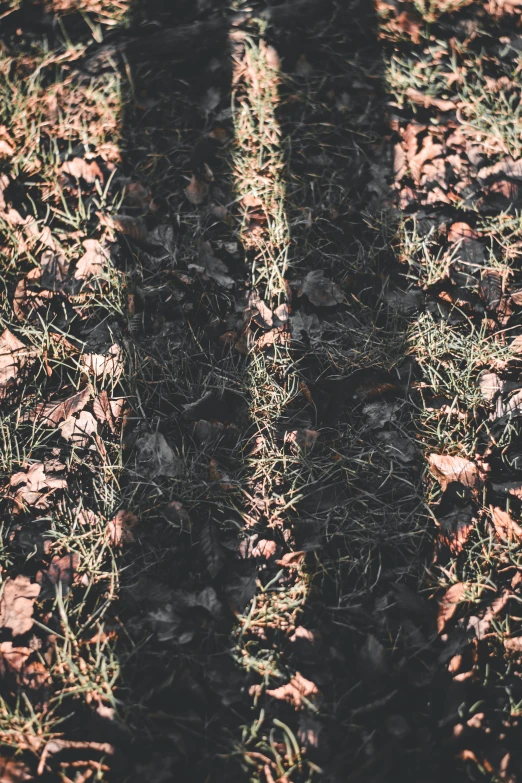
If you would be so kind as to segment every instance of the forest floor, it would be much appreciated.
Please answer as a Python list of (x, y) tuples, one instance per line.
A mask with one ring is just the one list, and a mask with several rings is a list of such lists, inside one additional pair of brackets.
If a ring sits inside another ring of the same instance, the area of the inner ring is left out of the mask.
[(0, 3), (0, 301), (0, 781), (250, 783), (522, 781), (522, 264), (522, 0), (169, 0), (8, 0)]

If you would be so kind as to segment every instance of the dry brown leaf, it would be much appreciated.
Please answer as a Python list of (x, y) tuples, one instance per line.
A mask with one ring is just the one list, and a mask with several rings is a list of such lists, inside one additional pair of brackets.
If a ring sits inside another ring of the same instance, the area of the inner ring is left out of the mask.
[(134, 535), (133, 531), (138, 522), (138, 518), (131, 512), (126, 510), (119, 510), (109, 522), (107, 526), (107, 535), (112, 546), (116, 547), (120, 547), (126, 544), (134, 543)]
[(484, 167), (479, 170), (477, 175), (479, 179), (484, 180), (496, 175), (501, 174), (514, 179), (518, 179), (522, 180), (522, 158), (514, 160), (513, 158), (508, 157), (489, 167)]
[(424, 138), (421, 150), (414, 155), (409, 161), (409, 165), (413, 179), (418, 184), (420, 183), (421, 173), (424, 163), (437, 157), (442, 154), (443, 149), (442, 145), (434, 143), (433, 137), (432, 135), (428, 135)]
[(97, 432), (97, 423), (92, 413), (82, 410), (78, 416), (71, 415), (64, 420), (58, 427), (63, 438), (71, 442), (76, 446), (82, 448), (86, 446), (90, 443), (92, 438)]
[(460, 482), (465, 486), (473, 490), (477, 489), (482, 482), (477, 465), (473, 462), (465, 458), (432, 453), (428, 457), (429, 466), (432, 473), (440, 483), (443, 492), (449, 483), (454, 482)]
[(478, 381), (481, 394), (485, 401), (490, 402), (504, 389), (504, 382), (500, 379), (496, 373), (490, 372), (484, 372), (480, 374)]
[(144, 211), (149, 209), (154, 210), (155, 206), (152, 198), (152, 194), (149, 187), (140, 182), (131, 182), (125, 186), (124, 192), (126, 201), (130, 206), (138, 208)]
[(106, 268), (110, 259), (110, 255), (108, 249), (102, 246), (98, 240), (88, 239), (82, 242), (86, 252), (78, 261), (75, 269), (74, 276), (76, 280), (86, 281), (93, 277), (102, 275)]
[(54, 556), (47, 570), (41, 570), (37, 573), (36, 580), (38, 584), (43, 585), (47, 583), (54, 585), (61, 584), (65, 594), (72, 584), (80, 559), (78, 553), (69, 553), (62, 556)]
[(461, 602), (467, 588), (467, 584), (462, 582), (458, 582), (449, 587), (440, 601), (437, 618), (437, 626), (439, 634), (443, 632), (447, 622), (454, 616), (458, 605)]
[(465, 239), (479, 239), (480, 235), (465, 222), (455, 222), (450, 227), (448, 231), (448, 241), (451, 243), (455, 243)]
[(311, 303), (316, 306), (325, 307), (331, 307), (343, 302), (344, 296), (338, 285), (330, 279), (324, 277), (324, 270), (315, 270), (308, 273), (302, 285), (302, 294), (306, 295)]
[[(93, 403), (93, 410), (94, 414), (100, 423), (107, 423), (112, 433), (116, 433), (116, 428), (115, 420), (121, 415), (121, 409), (125, 401), (123, 400), (110, 400), (106, 390), (102, 390)], [(114, 402), (121, 403), (120, 409), (115, 417), (113, 413)]]
[(48, 508), (50, 497), (59, 489), (65, 489), (67, 486), (67, 482), (64, 478), (60, 478), (47, 474), (42, 463), (33, 463), (26, 472), (21, 471), (13, 475), (10, 480), (10, 487), (18, 487), (14, 496), (14, 501), (16, 505), (15, 512), (22, 510), (26, 506), (33, 506), (38, 509), (44, 509)]
[(470, 504), (462, 508), (457, 507), (451, 512), (445, 516), (439, 518), (439, 522), (441, 531), (439, 541), (439, 545), (446, 545), (451, 551), (455, 555), (461, 552), (477, 522)]
[(260, 539), (252, 549), (251, 553), (252, 557), (256, 558), (261, 557), (268, 559), (276, 554), (277, 549), (277, 545), (275, 541), (272, 540)]
[(319, 435), (318, 431), (303, 428), (298, 430), (288, 431), (285, 434), (285, 442), (296, 444), (299, 448), (307, 450), (314, 446)]
[(123, 371), (123, 362), (120, 348), (117, 344), (113, 344), (108, 350), (106, 354), (87, 353), (82, 356), (80, 361), (83, 368), (98, 379), (106, 377), (110, 378), (113, 382), (117, 382)]
[(0, 336), (0, 400), (6, 396), (8, 389), (16, 383), (19, 374), (21, 370), (34, 361), (36, 353), (34, 348), (25, 346), (10, 330), (6, 329)]
[(49, 290), (45, 290), (40, 287), (42, 272), (41, 268), (34, 268), (23, 278), (18, 283), (15, 290), (13, 300), (13, 310), (18, 320), (23, 321), (27, 319), (32, 313), (45, 305), (53, 296), (53, 292)]
[(82, 158), (76, 157), (68, 161), (64, 162), (61, 169), (62, 173), (67, 174), (77, 180), (82, 179), (89, 184), (93, 184), (97, 180), (103, 182), (104, 178), (101, 170), (95, 160), (87, 161)]
[(212, 279), (219, 285), (226, 289), (232, 288), (235, 282), (228, 273), (228, 269), (225, 263), (215, 256), (213, 249), (210, 242), (206, 241), (200, 244), (200, 250), (197, 264), (189, 264), (189, 269), (194, 269), (199, 273), (204, 275), (204, 277)]
[(293, 705), (296, 709), (300, 709), (303, 705), (303, 699), (312, 701), (318, 697), (319, 691), (315, 683), (305, 678), (298, 672), (297, 672), (288, 683), (276, 689), (271, 689), (266, 691), (267, 695), (271, 696), (276, 699), (285, 701)]
[(503, 610), (509, 600), (514, 596), (505, 589), (487, 608), (481, 616), (471, 616), (468, 621), (467, 630), (473, 630), (477, 639), (482, 639), (488, 632), (492, 622), (493, 618)]
[(62, 253), (53, 249), (47, 248), (42, 254), (40, 258), (41, 275), (40, 280), (40, 285), (44, 288), (53, 291), (60, 291), (68, 276), (69, 267), (69, 263)]
[(281, 327), (277, 327), (264, 333), (257, 339), (255, 344), (258, 351), (273, 345), (288, 345), (291, 341), (291, 334), (286, 325)]
[(498, 507), (490, 506), (490, 516), (496, 532), (500, 539), (510, 541), (517, 540), (522, 541), (522, 529), (518, 523), (512, 519), (511, 515), (507, 512)]
[(14, 578), (8, 578), (4, 584), (0, 604), (0, 627), (10, 629), (13, 636), (23, 635), (29, 631), (34, 624), (32, 619), (34, 604), (40, 593), (40, 586), (34, 583), (26, 576), (20, 574)]
[(61, 421), (68, 418), (73, 414), (82, 411), (87, 404), (90, 398), (90, 389), (87, 387), (73, 395), (65, 401), (41, 404), (37, 405), (32, 418), (42, 421), (50, 425), (56, 425)]
[(185, 189), (185, 194), (188, 200), (194, 205), (200, 205), (208, 198), (208, 185), (204, 180), (200, 179), (193, 175), (188, 186)]
[(140, 437), (136, 442), (136, 468), (140, 474), (150, 479), (156, 478), (161, 476), (172, 477), (177, 477), (183, 472), (183, 464), (180, 458), (176, 456), (172, 448), (170, 447), (162, 433), (156, 432), (154, 433), (148, 433)]
[(144, 223), (141, 219), (125, 215), (113, 215), (109, 222), (112, 228), (130, 238), (138, 241), (142, 241), (146, 239), (148, 235), (147, 229)]
[(481, 296), (486, 306), (490, 310), (497, 310), (502, 300), (507, 277), (507, 272), (496, 269), (486, 269), (481, 273), (480, 292)]

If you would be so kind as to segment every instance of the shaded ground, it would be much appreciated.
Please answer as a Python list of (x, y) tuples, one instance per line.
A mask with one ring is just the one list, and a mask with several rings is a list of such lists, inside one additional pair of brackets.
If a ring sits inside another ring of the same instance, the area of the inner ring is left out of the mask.
[(519, 8), (516, 2), (349, 2), (239, 3), (90, 2), (81, 7), (58, 1), (2, 5), (0, 166), (3, 296), (0, 371), (2, 426), (3, 595), (0, 603), (2, 695), (1, 734), (5, 780), (249, 780), (262, 783), (326, 780), (518, 780), (520, 524), (518, 276), (520, 149)]

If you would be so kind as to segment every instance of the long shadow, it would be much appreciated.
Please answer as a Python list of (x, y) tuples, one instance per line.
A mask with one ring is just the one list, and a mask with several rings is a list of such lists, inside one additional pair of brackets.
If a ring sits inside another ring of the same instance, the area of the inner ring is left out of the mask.
[[(293, 644), (279, 632), (269, 642), (284, 648), (290, 664), (319, 686), (325, 698), (317, 721), (301, 719), (270, 699), (264, 705), (269, 720), (278, 715), (291, 724), (310, 757), (334, 780), (392, 781), (419, 774), (438, 782), (446, 763), (433, 743), (434, 706), (429, 706), (432, 614), (417, 594), (426, 539), (418, 485), (418, 455), (413, 444), (409, 386), (414, 370), (402, 353), (407, 320), (394, 317), (382, 303), (401, 281), (389, 251), (390, 231), (376, 226), (384, 214), (387, 129), (373, 10), (365, 3), (315, 5), (306, 3), (290, 12), (286, 3), (267, 14), (267, 38), (281, 57), (283, 77), (281, 124), (288, 154), (288, 208), (293, 244), (290, 279), (320, 269), (341, 282), (349, 304), (331, 311), (295, 297), (292, 307), (306, 319), (295, 348), (296, 363), (309, 392), (309, 405), (287, 416), (321, 432), (315, 456), (328, 478), (311, 474), (295, 524), (297, 544), (308, 552), (315, 585), (299, 622), (321, 641)], [(132, 90), (124, 113), (123, 150), (125, 174), (151, 191), (146, 220), (149, 239), (121, 243), (121, 263), (127, 267), (133, 301), (132, 330), (142, 421), (137, 422), (131, 445), (146, 428), (162, 432), (185, 458), (185, 475), (152, 489), (130, 479), (127, 491), (137, 507), (151, 509), (123, 578), (122, 618), (132, 641), (124, 660), (122, 702), (129, 707), (129, 729), (140, 741), (129, 744), (131, 778), (200, 780), (245, 779), (231, 755), (231, 743), (238, 740), (241, 726), (252, 720), (247, 691), (256, 678), (242, 673), (230, 655), (234, 614), (244, 611), (252, 594), (252, 563), (237, 557), (237, 537), (243, 521), (220, 487), (243, 470), (241, 442), (249, 428), (244, 388), (245, 360), (223, 348), (224, 337), (240, 323), (241, 291), (234, 299), (192, 273), (209, 241), (226, 273), (247, 279), (247, 266), (230, 225), (232, 190), (226, 148), (233, 134), (230, 119), (229, 15), (224, 4), (136, 3), (124, 53)], [(88, 61), (88, 69), (98, 68), (115, 50), (111, 42)], [(144, 204), (128, 205), (127, 214), (141, 214)]]
[[(119, 186), (125, 187), (120, 236), (112, 259), (127, 276), (126, 313), (120, 318), (134, 383), (133, 412), (125, 434), (123, 490), (126, 508), (137, 511), (141, 520), (124, 554), (119, 608), (121, 683), (118, 694), (123, 722), (109, 729), (98, 721), (89, 734), (99, 741), (106, 730), (120, 752), (121, 765), (113, 771), (114, 780), (195, 781), (246, 780), (248, 773), (238, 762), (254, 736), (251, 691), (263, 678), (238, 666), (231, 653), (237, 617), (248, 610), (258, 574), (244, 532), (244, 443), (251, 433), (245, 389), (249, 360), (230, 348), (230, 336), (241, 330), (247, 296), (248, 262), (234, 232), (234, 196), (228, 149), (233, 139), (229, 37), (232, 16), (227, 2), (135, 0), (127, 25), (109, 34), (74, 66), (88, 78), (120, 66), (125, 78)], [(419, 494), (419, 456), (412, 441), (410, 382), (416, 371), (403, 354), (407, 321), (386, 308), (401, 280), (389, 250), (390, 233), (385, 224), (386, 119), (373, 11), (367, 2), (297, 2), (256, 9), (268, 22), (266, 37), (279, 53), (283, 80), (280, 120), (288, 159), (287, 208), (292, 238), (290, 282), (295, 363), (303, 385), (302, 405), (287, 412), (281, 424), (318, 432), (307, 483), (293, 523), (297, 547), (305, 553), (313, 587), (298, 621), (304, 633), (268, 632), (262, 650), (282, 649), (290, 667), (318, 686), (323, 698), (314, 716), (266, 696), (262, 704), (267, 725), (276, 719), (289, 727), (310, 759), (330, 780), (396, 781), (417, 777), (438, 782), (448, 766), (436, 742), (431, 610), (417, 596), (427, 535)], [(299, 279), (318, 270), (339, 282), (345, 296), (344, 304), (323, 308), (300, 294)], [(167, 474), (150, 472), (150, 435), (170, 443)], [(35, 12), (34, 31), (54, 33), (53, 19)], [(271, 560), (262, 574), (264, 585), (279, 573), (280, 565)], [(12, 27), (39, 4), (26, 3)], [(273, 752), (285, 752), (276, 731)], [(253, 779), (270, 779), (262, 766)], [(306, 779), (298, 766), (292, 783)], [(83, 23), (70, 17), (68, 31)]]

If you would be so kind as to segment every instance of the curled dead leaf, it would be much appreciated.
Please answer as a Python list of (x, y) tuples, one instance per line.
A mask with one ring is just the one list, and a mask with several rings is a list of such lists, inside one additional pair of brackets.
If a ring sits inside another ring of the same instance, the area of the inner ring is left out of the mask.
[(94, 184), (97, 179), (103, 182), (104, 178), (103, 174), (96, 160), (92, 160), (88, 161), (83, 158), (77, 157), (63, 163), (61, 170), (63, 174), (66, 174), (77, 180), (83, 179), (87, 184)]
[(314, 270), (307, 274), (302, 286), (302, 294), (306, 295), (311, 303), (316, 306), (325, 307), (331, 307), (343, 302), (344, 296), (338, 285), (330, 279), (324, 277), (324, 270)]
[(35, 410), (31, 417), (48, 425), (56, 425), (73, 414), (82, 411), (87, 404), (90, 398), (90, 391), (88, 387), (76, 393), (66, 400), (58, 402), (46, 403), (42, 403), (36, 406)]
[(22, 510), (27, 506), (33, 506), (38, 509), (42, 510), (48, 508), (51, 496), (58, 490), (67, 488), (67, 482), (64, 478), (53, 476), (51, 471), (47, 472), (42, 463), (33, 463), (25, 473), (23, 471), (13, 474), (10, 480), (10, 487), (18, 487), (13, 498), (15, 503), (15, 514)]
[(442, 491), (444, 492), (450, 482), (459, 482), (470, 489), (475, 490), (481, 485), (482, 481), (478, 467), (475, 463), (467, 459), (461, 457), (448, 455), (441, 455), (433, 453), (428, 456), (428, 461), (431, 472), (440, 483)]
[(20, 372), (34, 361), (36, 354), (35, 348), (25, 346), (10, 330), (6, 329), (0, 336), (0, 400), (4, 398), (8, 392), (9, 388), (16, 384)]
[(50, 585), (60, 585), (65, 595), (71, 586), (80, 561), (78, 553), (69, 553), (62, 556), (54, 556), (47, 570), (40, 570), (37, 574), (36, 579), (37, 583), (43, 587)]
[(498, 537), (502, 540), (511, 541), (515, 540), (522, 541), (522, 528), (511, 516), (508, 512), (498, 507), (490, 506), (490, 517)]
[(195, 176), (197, 175), (192, 175), (189, 185), (185, 189), (185, 194), (190, 203), (197, 206), (203, 203), (208, 198), (208, 184), (203, 180)]
[(110, 378), (113, 382), (117, 382), (123, 371), (123, 362), (120, 346), (114, 343), (105, 354), (91, 353), (83, 354), (80, 361), (83, 368), (98, 379), (106, 377)]
[(156, 478), (160, 476), (173, 477), (179, 476), (183, 470), (183, 463), (175, 454), (173, 450), (168, 444), (164, 436), (160, 432), (144, 434), (136, 443), (136, 467), (139, 473), (149, 478)]
[(77, 446), (81, 448), (85, 447), (91, 442), (91, 438), (97, 433), (97, 423), (92, 413), (82, 410), (78, 416), (71, 415), (60, 424), (58, 428), (62, 437)]
[(465, 239), (479, 239), (479, 234), (466, 223), (464, 222), (455, 222), (450, 227), (448, 231), (448, 242), (455, 243)]
[(107, 526), (107, 534), (110, 542), (113, 547), (120, 547), (126, 544), (134, 543), (134, 535), (133, 531), (138, 522), (138, 518), (131, 512), (123, 509), (118, 511), (115, 515), (109, 522)]
[(103, 247), (98, 240), (88, 239), (82, 243), (86, 251), (77, 263), (74, 274), (74, 279), (82, 281), (88, 281), (93, 277), (97, 277), (103, 274), (110, 260), (110, 256), (108, 248)]
[(28, 632), (33, 626), (33, 614), (34, 604), (40, 593), (40, 586), (32, 581), (26, 576), (20, 574), (14, 578), (8, 578), (4, 584), (0, 604), (0, 628), (9, 628), (14, 636), (22, 635)]
[(443, 632), (447, 622), (454, 616), (458, 606), (462, 601), (467, 588), (467, 584), (462, 582), (458, 582), (449, 587), (440, 601), (437, 618), (437, 627), (439, 634)]

